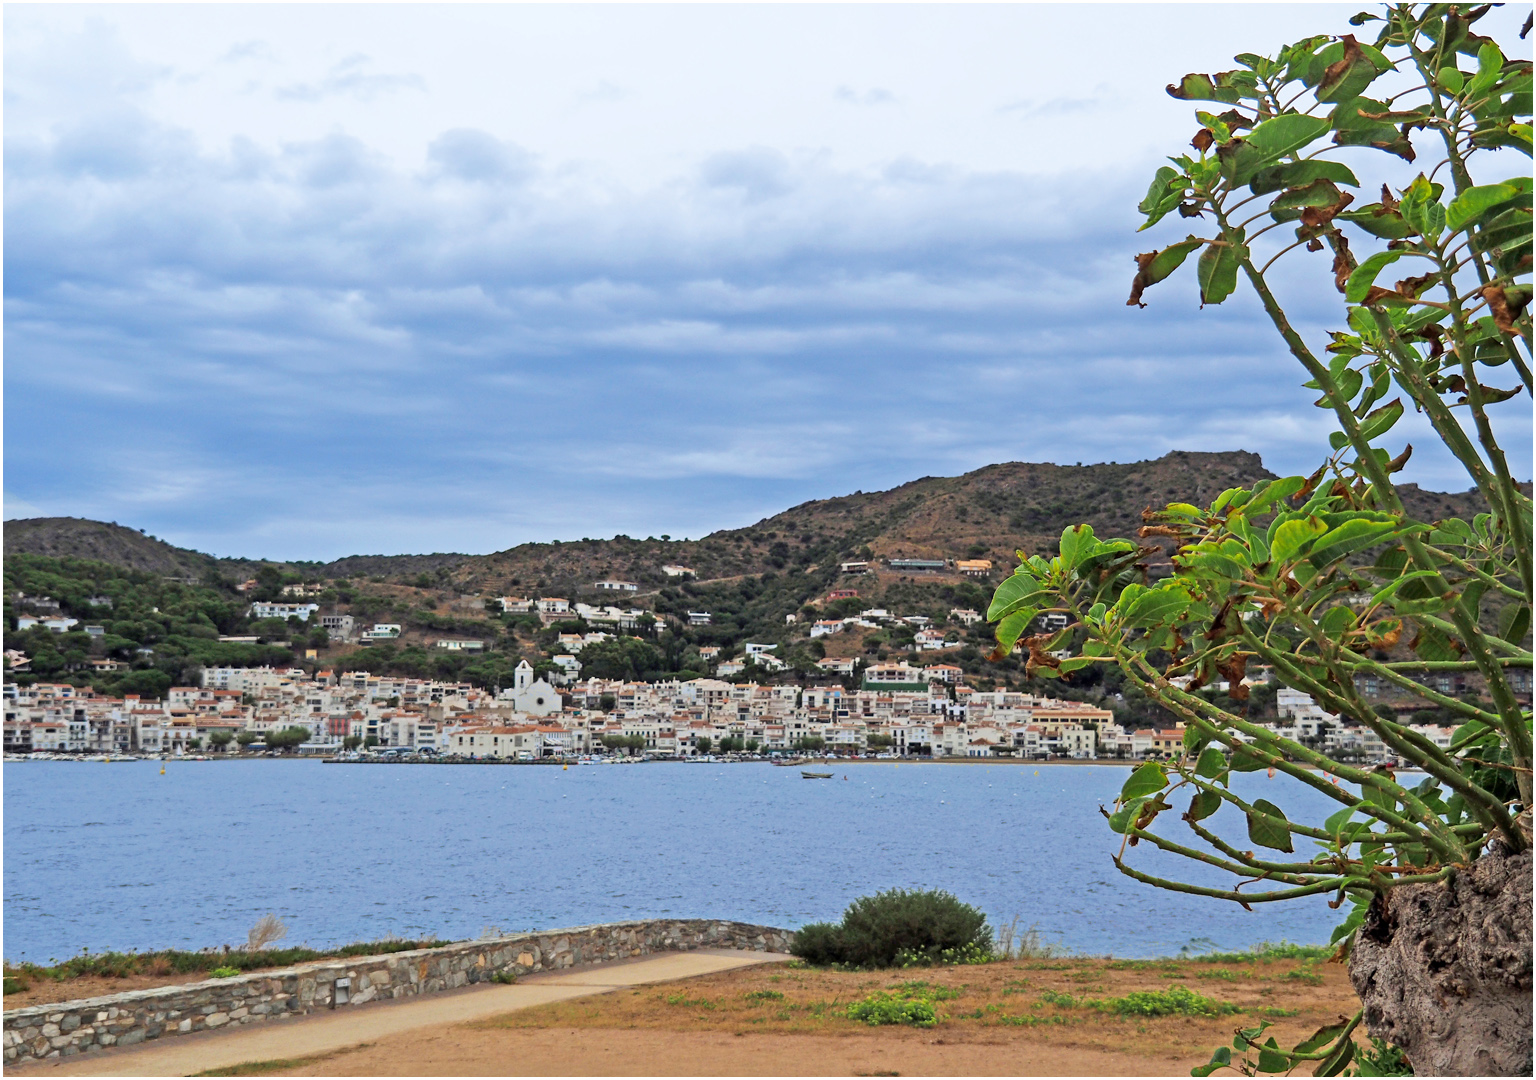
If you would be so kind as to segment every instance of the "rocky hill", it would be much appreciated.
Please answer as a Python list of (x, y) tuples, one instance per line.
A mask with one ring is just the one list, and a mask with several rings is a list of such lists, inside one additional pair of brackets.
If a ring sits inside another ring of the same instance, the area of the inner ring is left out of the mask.
[(6, 520), (4, 524), (4, 541), (7, 552), (94, 560), (136, 571), (166, 576), (202, 577), (219, 569), (221, 561), (211, 556), (174, 546), (135, 529), (116, 524), (69, 517)]
[[(693, 568), (697, 580), (716, 580), (790, 569), (805, 571), (856, 558), (991, 558), (1002, 571), (1016, 549), (1048, 551), (1066, 526), (1086, 521), (1101, 535), (1131, 536), (1140, 524), (1142, 509), (1172, 501), (1206, 503), (1223, 489), (1273, 477), (1256, 454), (1236, 451), (1223, 453), (1172, 452), (1158, 459), (1133, 463), (1066, 466), (1014, 462), (990, 466), (956, 477), (925, 477), (892, 489), (807, 502), (742, 529), (722, 530), (695, 541), (626, 537), (526, 544), (488, 555), (452, 554), (351, 556), (328, 563), (278, 563), (281, 568), (320, 580), (346, 577), (417, 583), (482, 593), (554, 590), (575, 594), (601, 579), (618, 577), (652, 590), (665, 584), (664, 563)], [(131, 528), (73, 517), (7, 520), (4, 540), (9, 551), (92, 559), (135, 570), (171, 576), (236, 578), (254, 573), (261, 563), (226, 559), (175, 547)], [(1429, 519), (1474, 513), (1472, 494), (1439, 494), (1404, 485), (1403, 496), (1413, 514)]]

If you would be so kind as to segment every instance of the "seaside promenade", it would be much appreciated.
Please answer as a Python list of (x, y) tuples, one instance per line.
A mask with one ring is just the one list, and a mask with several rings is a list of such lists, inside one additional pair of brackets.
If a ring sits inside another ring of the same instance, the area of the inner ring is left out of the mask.
[(704, 949), (578, 966), (561, 971), (524, 976), (511, 985), (481, 983), (463, 989), (368, 1006), (355, 1011), (298, 1018), (229, 1031), (219, 1030), (80, 1056), (5, 1068), (6, 1075), (93, 1076), (187, 1076), (251, 1062), (312, 1058), (388, 1036), (470, 1022), (548, 1003), (790, 959), (787, 955), (726, 949)]

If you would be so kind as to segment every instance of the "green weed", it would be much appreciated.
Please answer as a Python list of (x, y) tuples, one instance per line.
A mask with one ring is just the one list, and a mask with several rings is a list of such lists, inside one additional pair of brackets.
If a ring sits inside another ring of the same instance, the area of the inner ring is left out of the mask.
[(921, 999), (894, 995), (883, 991), (871, 994), (862, 1001), (850, 1004), (846, 1010), (847, 1018), (874, 1026), (904, 1024), (919, 1027), (931, 1027), (937, 1023), (936, 1010), (931, 1002)]

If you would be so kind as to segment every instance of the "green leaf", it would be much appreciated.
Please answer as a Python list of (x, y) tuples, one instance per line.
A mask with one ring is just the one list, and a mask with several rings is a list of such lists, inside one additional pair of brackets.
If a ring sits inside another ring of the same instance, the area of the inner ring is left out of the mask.
[(1427, 239), (1434, 242), (1446, 224), (1445, 208), (1437, 201), (1444, 188), (1421, 174), (1404, 190), (1399, 210), (1406, 222)]
[(1257, 125), (1245, 138), (1247, 145), (1268, 159), (1272, 160), (1300, 149), (1328, 132), (1331, 126), (1328, 119), (1296, 113), (1288, 113), (1265, 121)]
[(1167, 777), (1162, 765), (1155, 762), (1148, 762), (1137, 768), (1126, 781), (1120, 794), (1120, 798), (1127, 801), (1151, 795), (1164, 789), (1167, 785)]
[(1220, 304), (1235, 290), (1238, 271), (1243, 260), (1247, 258), (1248, 249), (1240, 244), (1211, 244), (1202, 252), (1197, 264), (1197, 278), (1200, 290), (1201, 304)]
[(1361, 426), (1361, 437), (1367, 441), (1376, 439), (1391, 429), (1404, 412), (1404, 408), (1400, 398), (1370, 411), (1363, 420)]
[(1319, 1064), (1314, 1072), (1313, 1076), (1336, 1076), (1341, 1074), (1354, 1058), (1355, 1050), (1355, 1043), (1348, 1038), (1340, 1041), (1335, 1050)]
[(1505, 59), (1500, 49), (1490, 41), (1479, 46), (1477, 54), (1479, 70), (1465, 88), (1469, 98), (1479, 96), (1495, 84), (1501, 75)]
[[(1422, 582), (1426, 583), (1431, 579), (1439, 579), (1439, 572), (1431, 570), (1426, 571), (1422, 570), (1403, 575), (1372, 595), (1372, 605), (1386, 602), (1392, 599), (1397, 592), (1412, 582)], [(1400, 562), (1396, 567), (1399, 571), (1404, 564)], [(1382, 561), (1378, 558), (1378, 564)]]
[(1345, 1020), (1321, 1027), (1310, 1037), (1294, 1047), (1294, 1052), (1303, 1054), (1316, 1052), (1341, 1035), (1349, 1026), (1349, 1021)]
[(1498, 637), (1512, 644), (1519, 645), (1530, 630), (1531, 624), (1531, 607), (1520, 600), (1503, 606), (1498, 617)]
[(1251, 841), (1261, 846), (1288, 853), (1293, 851), (1290, 828), (1282, 811), (1272, 803), (1261, 799), (1253, 802), (1253, 808), (1247, 815), (1248, 833)]
[(1198, 821), (1206, 819), (1219, 810), (1223, 801), (1220, 795), (1214, 791), (1206, 790), (1199, 790), (1193, 797), (1186, 817), (1191, 821)]
[(1280, 478), (1257, 487), (1253, 497), (1247, 505), (1249, 515), (1259, 514), (1272, 503), (1278, 502), (1282, 503), (1304, 487), (1306, 482), (1304, 477), (1294, 476)]
[(1038, 609), (1031, 607), (1015, 610), (1000, 622), (995, 633), (998, 649), (1005, 656), (1011, 652), (1018, 639), (1029, 627), (1038, 613)]
[(1109, 816), (1109, 827), (1118, 834), (1125, 834), (1138, 818), (1141, 812), (1142, 806), (1147, 802), (1147, 798), (1137, 798), (1125, 802)]
[(1217, 1068), (1231, 1068), (1231, 1050), (1224, 1046), (1216, 1049), (1207, 1065), (1191, 1068), (1190, 1076), (1209, 1077)]
[(1149, 627), (1171, 621), (1189, 607), (1190, 599), (1186, 593), (1171, 589), (1143, 590), (1135, 595), (1129, 605), (1118, 605), (1123, 620), (1131, 625)]
[(1230, 769), (1234, 772), (1253, 772), (1265, 770), (1270, 767), (1268, 762), (1255, 756), (1247, 747), (1239, 746), (1232, 750)]
[(1070, 526), (1063, 531), (1059, 544), (1060, 555), (1063, 568), (1069, 571), (1075, 570), (1082, 559), (1092, 554), (1097, 547), (1096, 538), (1091, 526), (1084, 524)]
[[(1434, 627), (1421, 625), (1416, 639), (1412, 644), (1413, 651), (1422, 660), (1433, 662), (1446, 662), (1460, 659), (1460, 653), (1452, 646), (1448, 637), (1441, 631)], [(1442, 606), (1450, 606), (1443, 601)]]
[(1438, 76), (1438, 80), (1442, 88), (1453, 96), (1460, 94), (1464, 86), (1464, 73), (1453, 67), (1440, 69)]
[(1473, 187), (1463, 192), (1454, 199), (1446, 210), (1445, 226), (1452, 232), (1457, 232), (1476, 220), (1489, 210), (1521, 194), (1520, 190), (1511, 184), (1495, 184)]
[(1048, 597), (1048, 591), (1042, 583), (1029, 573), (1015, 573), (1001, 583), (995, 592), (987, 613), (987, 621), (996, 621), (1024, 606), (1039, 606)]
[(1382, 269), (1401, 258), (1405, 253), (1399, 250), (1375, 253), (1358, 265), (1348, 278), (1345, 289), (1345, 298), (1352, 303), (1361, 303), (1370, 290)]
[(1369, 118), (1362, 113), (1382, 114), (1392, 111), (1385, 103), (1361, 96), (1339, 103), (1329, 118), (1335, 131), (1334, 142), (1339, 145), (1352, 146), (1372, 146), (1412, 161), (1415, 155), (1411, 142), (1392, 123)]
[(1249, 186), (1252, 194), (1265, 194), (1285, 188), (1294, 188), (1307, 186), (1318, 180), (1326, 180), (1354, 187), (1359, 187), (1359, 181), (1348, 167), (1339, 162), (1323, 159), (1313, 159), (1268, 167), (1256, 173)]
[(1206, 778), (1215, 778), (1227, 769), (1227, 760), (1225, 755), (1219, 748), (1212, 746), (1207, 748), (1201, 753), (1195, 768), (1196, 775)]
[(1342, 831), (1356, 812), (1355, 807), (1346, 807), (1326, 818), (1324, 825), (1324, 830), (1336, 836)]
[(1382, 239), (1391, 240), (1404, 239), (1411, 235), (1413, 231), (1403, 219), (1400, 213), (1394, 209), (1387, 210), (1377, 203), (1339, 214), (1336, 219), (1349, 221), (1372, 235)]
[(1327, 59), (1336, 49), (1339, 54), (1337, 60), (1330, 62), (1323, 74), (1316, 91), (1317, 101), (1327, 103), (1349, 100), (1361, 94), (1379, 74), (1391, 67), (1384, 56), (1371, 46), (1357, 44), (1352, 41), (1338, 43), (1324, 50), (1318, 59)]
[(1138, 277), (1146, 286), (1160, 282), (1177, 270), (1194, 250), (1204, 244), (1204, 240), (1191, 235), (1184, 241), (1173, 244), (1158, 251), (1143, 270), (1139, 270)]
[(1291, 1062), (1289, 1057), (1275, 1049), (1260, 1046), (1257, 1064), (1257, 1072), (1273, 1074), (1288, 1072), (1291, 1067)]
[(1354, 617), (1349, 607), (1341, 604), (1328, 609), (1317, 622), (1326, 635), (1338, 639), (1354, 624)]
[(1398, 529), (1398, 522), (1391, 520), (1354, 519), (1343, 523), (1318, 537), (1312, 546), (1309, 558), (1312, 564), (1319, 569), (1339, 559), (1379, 543)]
[(1271, 543), (1271, 554), (1274, 561), (1285, 562), (1294, 557), (1313, 541), (1328, 531), (1326, 523), (1314, 516), (1303, 518), (1296, 518), (1282, 523), (1275, 529)]
[(1217, 73), (1214, 79), (1210, 75), (1195, 73), (1188, 74), (1177, 84), (1169, 84), (1166, 91), (1170, 96), (1183, 100), (1211, 100), (1234, 104), (1242, 100), (1237, 88), (1229, 84), (1229, 76), (1237, 73)]
[[(1169, 166), (1162, 166), (1157, 171), (1145, 197), (1137, 208), (1144, 214), (1149, 214), (1159, 206), (1174, 188), (1174, 182), (1181, 179), (1180, 173)], [(1176, 190), (1182, 190), (1181, 182)]]

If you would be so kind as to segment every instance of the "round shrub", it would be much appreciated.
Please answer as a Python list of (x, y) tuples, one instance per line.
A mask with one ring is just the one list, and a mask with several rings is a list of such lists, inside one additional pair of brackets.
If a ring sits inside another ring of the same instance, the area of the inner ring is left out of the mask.
[(845, 911), (841, 925), (812, 924), (798, 931), (792, 952), (809, 963), (823, 966), (836, 963), (859, 968), (907, 967), (924, 964), (980, 962), (991, 958), (992, 932), (983, 913), (947, 892), (893, 889), (855, 900)]
[(790, 950), (793, 955), (814, 966), (828, 966), (842, 962), (842, 950), (841, 933), (839, 927), (830, 923), (812, 923), (801, 927), (796, 933)]

